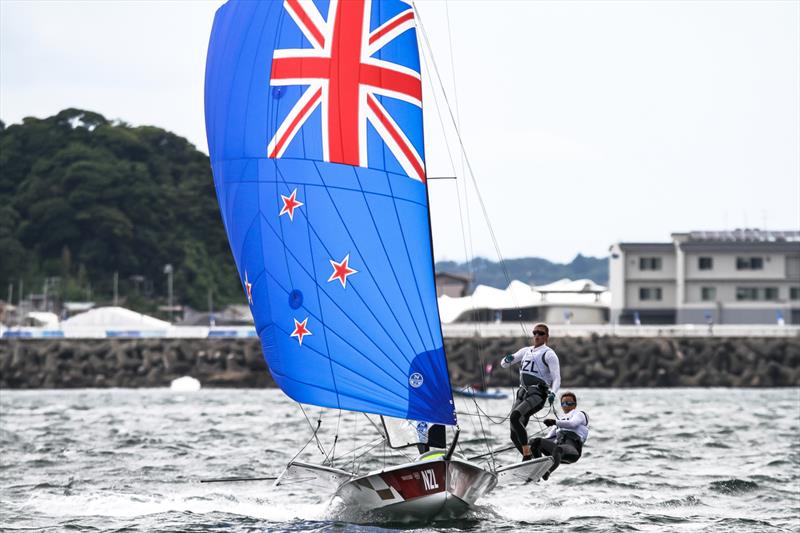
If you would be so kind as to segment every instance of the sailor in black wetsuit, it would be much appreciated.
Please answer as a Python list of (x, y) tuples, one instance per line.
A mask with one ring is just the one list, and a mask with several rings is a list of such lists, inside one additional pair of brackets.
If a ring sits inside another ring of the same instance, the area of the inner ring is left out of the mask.
[(561, 463), (570, 464), (580, 460), (583, 445), (588, 437), (589, 429), (588, 415), (583, 411), (576, 410), (577, 400), (574, 393), (567, 391), (561, 395), (561, 404), (564, 415), (557, 420), (547, 419), (543, 422), (552, 429), (544, 438), (534, 438), (530, 441), (532, 452), (535, 457), (540, 457), (544, 454), (552, 457), (554, 462), (549, 471), (542, 476), (542, 480), (547, 480), (549, 476)]
[(546, 345), (549, 338), (549, 329), (547, 325), (541, 323), (535, 325), (533, 329), (533, 346), (522, 348), (514, 354), (509, 354), (502, 360), (501, 364), (504, 368), (520, 362), (520, 387), (517, 393), (516, 400), (510, 414), (511, 434), (511, 440), (523, 456), (523, 461), (533, 457), (528, 441), (528, 437), (526, 429), (530, 416), (541, 409), (547, 400), (552, 405), (555, 393), (559, 389), (561, 380), (559, 362), (556, 352)]

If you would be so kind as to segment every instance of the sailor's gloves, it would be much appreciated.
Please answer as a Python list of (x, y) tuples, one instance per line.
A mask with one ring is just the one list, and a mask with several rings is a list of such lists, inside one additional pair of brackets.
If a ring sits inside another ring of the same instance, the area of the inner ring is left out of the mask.
[(504, 357), (504, 362), (507, 363), (507, 364), (512, 362), (514, 358), (515, 357), (511, 354), (509, 354)]
[(552, 406), (554, 402), (555, 398), (555, 394), (553, 392), (549, 392), (548, 395), (547, 399), (549, 403), (550, 406)]
[(544, 425), (549, 427), (554, 425), (556, 424), (556, 420), (552, 419), (546, 419), (543, 421)]

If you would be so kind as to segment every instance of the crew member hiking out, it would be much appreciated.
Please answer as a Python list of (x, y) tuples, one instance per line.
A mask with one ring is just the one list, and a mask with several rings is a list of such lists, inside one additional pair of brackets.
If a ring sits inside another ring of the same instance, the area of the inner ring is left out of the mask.
[(583, 445), (588, 437), (589, 429), (588, 415), (583, 411), (576, 410), (577, 400), (575, 393), (567, 391), (561, 395), (561, 404), (564, 415), (557, 420), (547, 419), (543, 422), (551, 428), (548, 434), (543, 438), (533, 438), (530, 442), (533, 455), (538, 458), (543, 454), (553, 457), (553, 464), (549, 471), (542, 476), (542, 480), (547, 480), (552, 472), (562, 463), (569, 464), (576, 462), (581, 457)]
[(546, 345), (549, 338), (549, 329), (547, 325), (540, 323), (533, 327), (533, 346), (525, 347), (513, 354), (506, 355), (500, 364), (505, 367), (520, 363), (520, 387), (517, 392), (515, 402), (510, 413), (511, 439), (513, 443), (523, 456), (523, 460), (527, 460), (533, 457), (528, 442), (526, 427), (531, 415), (538, 411), (544, 406), (547, 400), (551, 406), (561, 383), (559, 360), (556, 352)]

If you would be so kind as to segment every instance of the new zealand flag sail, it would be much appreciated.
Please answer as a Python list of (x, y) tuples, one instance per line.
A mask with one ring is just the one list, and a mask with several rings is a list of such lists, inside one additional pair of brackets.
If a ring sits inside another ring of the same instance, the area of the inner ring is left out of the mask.
[(456, 422), (443, 346), (434, 281), (424, 158), (420, 65), (413, 10), (403, 1), (288, 1), (228, 2), (216, 13), (207, 56), (205, 98), (207, 136), (217, 194), (230, 244), (272, 376), (285, 393), (298, 402), (445, 424)]

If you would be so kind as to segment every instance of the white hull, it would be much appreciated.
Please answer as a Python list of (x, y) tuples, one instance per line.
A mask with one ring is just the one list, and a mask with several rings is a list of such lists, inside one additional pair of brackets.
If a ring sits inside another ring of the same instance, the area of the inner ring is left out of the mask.
[(329, 467), (298, 462), (292, 462), (276, 482), (276, 486), (298, 484), (322, 491), (332, 491), (334, 499), (342, 504), (342, 512), (356, 520), (375, 518), (385, 518), (398, 521), (424, 521), (453, 518), (463, 515), (484, 495), (492, 490), (498, 483), (538, 481), (553, 463), (549, 456), (530, 461), (517, 463), (497, 469), (494, 473), (476, 464), (459, 458), (447, 460), (441, 458), (412, 462), (354, 477), (345, 471)]
[(520, 467), (527, 472), (526, 479), (538, 480), (551, 463), (549, 458), (534, 462), (522, 463), (493, 472), (484, 469), (474, 463), (455, 458), (450, 460), (441, 459), (404, 464), (358, 477), (348, 481), (339, 487), (335, 496), (341, 499), (348, 511), (403, 521), (411, 520), (422, 521), (453, 518), (463, 515), (484, 495), (492, 490), (498, 483), (498, 479), (513, 479), (507, 473)]

